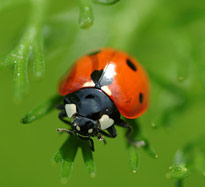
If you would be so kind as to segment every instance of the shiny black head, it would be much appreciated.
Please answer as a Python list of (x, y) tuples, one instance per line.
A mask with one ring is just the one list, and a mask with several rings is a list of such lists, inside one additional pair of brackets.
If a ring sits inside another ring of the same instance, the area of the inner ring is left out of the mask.
[(73, 120), (72, 123), (72, 129), (75, 134), (83, 138), (87, 138), (95, 136), (97, 136), (97, 135), (99, 131), (98, 126), (98, 122), (94, 120), (78, 115), (76, 115)]
[(84, 88), (79, 90), (65, 96), (64, 98), (64, 102), (65, 112), (68, 118), (72, 118), (72, 132), (76, 135), (82, 138), (87, 138), (99, 135), (101, 131), (107, 129), (113, 125), (114, 125), (115, 121), (120, 119), (120, 114), (113, 103), (110, 99), (102, 90), (95, 88)]

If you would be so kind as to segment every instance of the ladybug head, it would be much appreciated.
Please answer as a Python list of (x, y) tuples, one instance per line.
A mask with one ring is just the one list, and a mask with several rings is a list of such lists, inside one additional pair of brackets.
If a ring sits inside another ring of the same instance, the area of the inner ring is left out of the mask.
[(97, 121), (93, 120), (89, 118), (88, 118), (78, 115), (77, 114), (72, 122), (72, 127), (73, 131), (76, 135), (81, 137), (84, 138), (89, 138), (91, 136), (97, 136), (98, 132), (99, 132), (98, 128), (98, 124)]

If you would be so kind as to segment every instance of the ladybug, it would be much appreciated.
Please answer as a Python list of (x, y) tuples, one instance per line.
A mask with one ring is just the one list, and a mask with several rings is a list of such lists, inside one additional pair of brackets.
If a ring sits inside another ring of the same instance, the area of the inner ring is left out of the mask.
[[(72, 130), (64, 129), (58, 129), (58, 131), (65, 131), (72, 135), (76, 135), (82, 139), (90, 141), (90, 147), (93, 152), (94, 150), (94, 145), (92, 137), (96, 137), (100, 140), (105, 142), (104, 136), (112, 138), (117, 136), (115, 125), (127, 128), (129, 132), (131, 129), (130, 125), (121, 119), (121, 115), (126, 118), (131, 119), (137, 118), (145, 112), (148, 106), (149, 88), (149, 81), (146, 73), (143, 68), (135, 59), (124, 52), (112, 49), (106, 48), (86, 55), (77, 60), (73, 67), (60, 83), (58, 91), (61, 96), (64, 96), (64, 103), (58, 107), (61, 111), (58, 118), (67, 124), (71, 125)], [(72, 122), (68, 121), (66, 118), (72, 119)]]

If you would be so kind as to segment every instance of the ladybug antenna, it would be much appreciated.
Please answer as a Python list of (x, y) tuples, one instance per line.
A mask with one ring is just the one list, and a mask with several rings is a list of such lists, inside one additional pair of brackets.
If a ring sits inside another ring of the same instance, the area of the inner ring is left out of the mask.
[(70, 135), (74, 135), (75, 133), (75, 132), (68, 129), (62, 128), (58, 128), (57, 131), (61, 133), (62, 132), (66, 132), (70, 134)]

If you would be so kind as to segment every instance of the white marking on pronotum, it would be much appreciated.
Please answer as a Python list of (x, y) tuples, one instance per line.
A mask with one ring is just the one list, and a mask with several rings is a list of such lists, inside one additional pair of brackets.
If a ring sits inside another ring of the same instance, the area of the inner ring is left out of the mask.
[(109, 117), (109, 116), (105, 114), (99, 119), (100, 125), (100, 129), (102, 129), (103, 130), (108, 128), (114, 124), (114, 120), (110, 118)]
[(65, 108), (68, 118), (71, 118), (77, 111), (76, 105), (74, 104), (67, 104), (66, 103)]
[(101, 89), (102, 90), (107, 94), (110, 96), (112, 95), (112, 93), (108, 86), (102, 86)]
[(77, 124), (76, 129), (78, 131), (80, 131), (80, 128)]
[(95, 84), (92, 80), (83, 84), (83, 87), (94, 87), (95, 85)]
[(88, 130), (89, 135), (90, 134), (94, 131), (93, 130), (92, 128)]

